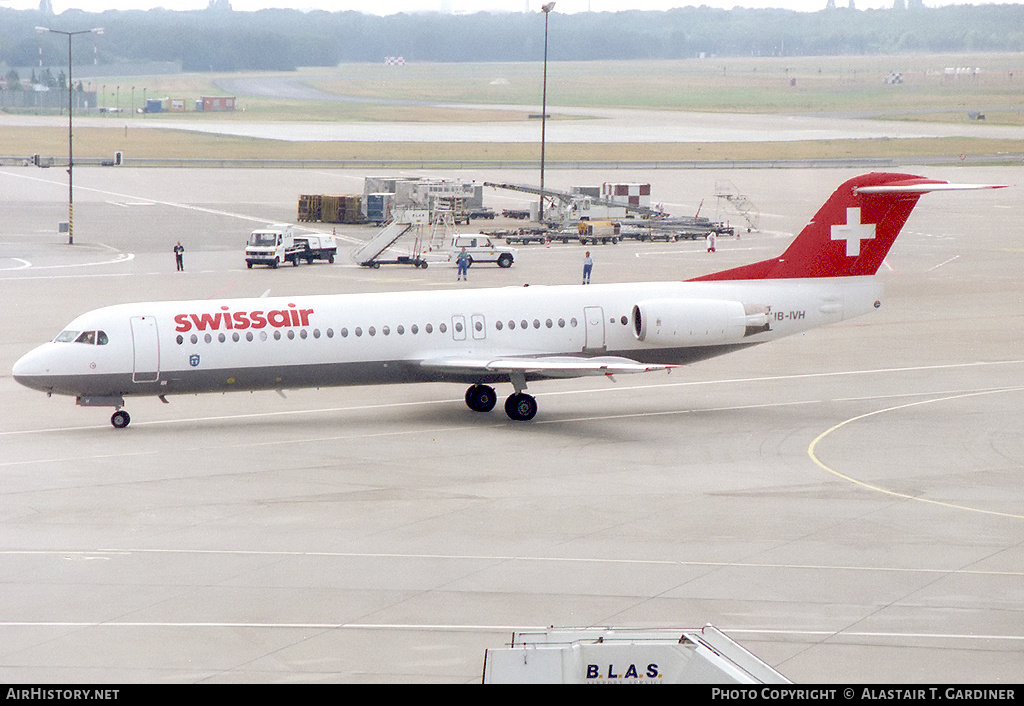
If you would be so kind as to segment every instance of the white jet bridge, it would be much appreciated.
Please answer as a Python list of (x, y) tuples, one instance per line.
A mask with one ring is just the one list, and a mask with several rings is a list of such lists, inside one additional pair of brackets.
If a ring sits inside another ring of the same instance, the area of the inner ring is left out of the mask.
[(483, 684), (533, 683), (538, 684), (783, 684), (791, 682), (712, 625), (696, 630), (664, 629), (553, 628), (543, 631), (514, 633), (511, 645), (504, 648), (490, 649), (485, 652)]

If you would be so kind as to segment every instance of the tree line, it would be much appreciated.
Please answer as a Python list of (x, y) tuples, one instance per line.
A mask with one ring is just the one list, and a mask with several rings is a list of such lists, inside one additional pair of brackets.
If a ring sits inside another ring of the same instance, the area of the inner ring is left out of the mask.
[[(152, 10), (91, 13), (71, 9), (55, 16), (42, 11), (0, 9), (0, 62), (7, 67), (38, 66), (41, 52), (44, 67), (67, 64), (67, 40), (63, 35), (36, 33), (37, 25), (68, 31), (104, 27), (104, 34), (77, 38), (74, 44), (74, 64), (162, 61), (180, 62), (184, 71), (292, 70), (301, 66), (331, 66), (346, 62), (379, 62), (391, 55), (417, 62), (537, 61), (543, 57), (543, 15), (539, 13), (478, 13), (467, 15), (423, 13), (376, 16), (353, 12), (274, 10), (235, 12), (213, 3), (208, 10), (186, 11)], [(690, 7), (660, 12), (636, 11), (566, 14), (552, 13), (549, 19), (549, 61), (672, 59), (706, 56), (807, 56), (1024, 51), (1024, 4), (859, 10), (832, 7), (815, 12), (761, 9)]]

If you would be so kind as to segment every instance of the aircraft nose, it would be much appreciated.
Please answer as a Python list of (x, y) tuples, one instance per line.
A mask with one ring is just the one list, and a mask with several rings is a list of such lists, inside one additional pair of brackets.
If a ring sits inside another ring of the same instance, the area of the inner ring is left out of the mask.
[(44, 382), (50, 371), (46, 346), (40, 346), (26, 354), (16, 361), (12, 369), (12, 374), (15, 381), (27, 387), (35, 389), (46, 389)]

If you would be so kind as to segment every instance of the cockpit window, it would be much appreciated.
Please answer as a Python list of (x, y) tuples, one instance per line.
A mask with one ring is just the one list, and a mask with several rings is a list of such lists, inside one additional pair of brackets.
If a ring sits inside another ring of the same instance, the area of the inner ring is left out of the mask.
[(57, 336), (54, 342), (75, 342), (90, 345), (107, 345), (109, 341), (107, 334), (103, 330), (82, 332), (67, 330)]

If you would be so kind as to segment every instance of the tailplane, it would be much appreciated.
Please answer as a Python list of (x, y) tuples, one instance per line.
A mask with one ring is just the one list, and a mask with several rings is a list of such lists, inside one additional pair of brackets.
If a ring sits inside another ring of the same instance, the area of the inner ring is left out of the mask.
[(872, 173), (855, 177), (842, 184), (824, 204), (783, 254), (776, 258), (696, 278), (692, 281), (834, 277), (872, 275), (877, 271), (921, 195), (930, 191), (960, 189), (1001, 188), (995, 185), (958, 185), (907, 174), (891, 173)]

